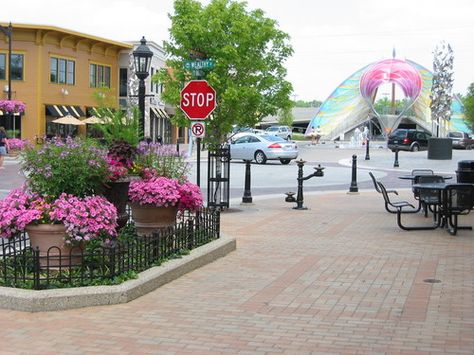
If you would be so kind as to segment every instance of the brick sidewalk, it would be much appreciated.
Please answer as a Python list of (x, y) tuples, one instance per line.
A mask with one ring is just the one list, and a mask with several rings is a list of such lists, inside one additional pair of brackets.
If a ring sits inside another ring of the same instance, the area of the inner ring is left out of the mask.
[[(282, 199), (254, 199), (255, 205), (223, 213), (222, 231), (237, 238), (237, 251), (127, 304), (34, 314), (0, 310), (0, 354), (37, 353), (102, 353), (106, 354), (163, 353), (177, 354), (196, 353), (344, 353), (397, 353), (416, 354), (439, 353), (474, 354), (474, 232), (461, 230), (455, 238), (443, 230), (409, 232), (401, 231), (396, 225), (395, 215), (385, 213), (381, 196), (371, 192), (362, 192), (359, 196), (342, 193), (313, 194), (305, 196), (305, 203), (310, 209), (306, 211), (295, 211)], [(430, 223), (420, 215), (406, 217), (413, 223)], [(474, 224), (474, 213), (460, 220), (465, 224)], [(425, 283), (425, 279), (438, 279), (441, 283)], [(402, 193), (402, 198), (410, 198), (408, 189)]]

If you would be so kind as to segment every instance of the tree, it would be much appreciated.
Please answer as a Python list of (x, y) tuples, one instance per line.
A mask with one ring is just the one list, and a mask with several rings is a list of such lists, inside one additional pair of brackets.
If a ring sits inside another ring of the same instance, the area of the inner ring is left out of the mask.
[(292, 114), (292, 109), (290, 108), (284, 108), (279, 111), (278, 118), (278, 123), (281, 125), (292, 127), (294, 119), (293, 115)]
[(474, 132), (474, 83), (471, 83), (469, 87), (468, 88), (468, 92), (462, 99), (464, 108), (463, 109), (464, 114), (466, 118), (466, 122), (470, 130)]
[(317, 107), (321, 106), (322, 102), (318, 100), (306, 101), (300, 100), (298, 100), (294, 102), (294, 106), (297, 107)]
[[(170, 57), (167, 61), (168, 68), (160, 71), (154, 77), (154, 81), (162, 83), (165, 87), (161, 98), (168, 104), (179, 106), (180, 92), (186, 82), (192, 79), (192, 73), (184, 68), (185, 61), (190, 60), (190, 53), (205, 58), (212, 58), (215, 62), (215, 68), (206, 72), (204, 77), (217, 92), (217, 107), (211, 118), (207, 120), (208, 142), (217, 144), (223, 141), (226, 133), (230, 132), (233, 125), (254, 127), (266, 115), (276, 115), (279, 109), (291, 108), (292, 104), (289, 98), (293, 87), (285, 80), (286, 70), (283, 64), (293, 51), (288, 42), (290, 36), (278, 29), (276, 21), (265, 17), (262, 10), (247, 11), (247, 4), (229, 0), (212, 0), (208, 6), (204, 7), (196, 0), (176, 0), (174, 4), (174, 14), (171, 15), (170, 41), (165, 43), (164, 47)], [(172, 122), (180, 126), (188, 126), (189, 122), (181, 111), (177, 110)]]

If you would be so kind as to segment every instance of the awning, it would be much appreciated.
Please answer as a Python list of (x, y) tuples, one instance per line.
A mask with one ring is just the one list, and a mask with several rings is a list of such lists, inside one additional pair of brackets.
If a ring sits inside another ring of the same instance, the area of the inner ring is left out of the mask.
[[(88, 107), (90, 108), (86, 108), (87, 112), (89, 116), (95, 116), (101, 118), (102, 118), (103, 115), (98, 112), (100, 111), (96, 108), (94, 107)], [(112, 109), (108, 108), (104, 109), (107, 111), (109, 115), (113, 115), (114, 113)]]
[(48, 115), (55, 117), (63, 117), (69, 114), (77, 118), (86, 116), (82, 110), (79, 106), (75, 106), (55, 105), (47, 105), (46, 107), (46, 111)]
[(151, 109), (154, 114), (157, 118), (169, 119), (169, 117), (165, 111), (159, 108), (151, 107)]
[[(9, 114), (6, 112), (4, 112), (0, 110), (0, 116), (7, 115)], [(15, 113), (12, 115), (16, 116), (20, 116), (22, 114), (18, 113)]]

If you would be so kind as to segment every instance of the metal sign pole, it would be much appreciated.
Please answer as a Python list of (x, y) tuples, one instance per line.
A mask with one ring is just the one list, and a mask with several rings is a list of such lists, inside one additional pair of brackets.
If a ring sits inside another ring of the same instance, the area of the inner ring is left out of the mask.
[(197, 184), (200, 188), (200, 157), (201, 139), (199, 136), (196, 140), (197, 146), (196, 145), (197, 153), (197, 166), (196, 164), (197, 170)]

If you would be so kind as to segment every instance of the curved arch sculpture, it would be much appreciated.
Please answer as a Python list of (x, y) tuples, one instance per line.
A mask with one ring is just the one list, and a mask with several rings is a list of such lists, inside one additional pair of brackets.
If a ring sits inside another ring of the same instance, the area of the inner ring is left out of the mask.
[[(392, 129), (397, 127), (404, 113), (411, 108), (415, 115), (412, 119), (427, 130), (431, 130), (432, 124), (430, 106), (430, 96), (433, 74), (422, 66), (412, 61), (392, 58), (370, 64), (357, 71), (340, 84), (322, 104), (316, 114), (307, 127), (306, 134), (309, 135), (312, 127), (320, 126), (323, 135), (328, 139), (336, 139), (340, 134), (351, 130), (367, 122), (370, 114), (374, 114), (378, 118), (382, 128)], [(384, 120), (374, 108), (374, 99), (378, 87), (387, 83), (393, 83), (401, 88), (407, 100), (405, 107), (395, 120), (389, 121)], [(469, 132), (462, 113), (462, 105), (458, 97), (454, 96), (451, 108), (452, 114), (449, 124), (451, 130), (458, 130)]]

